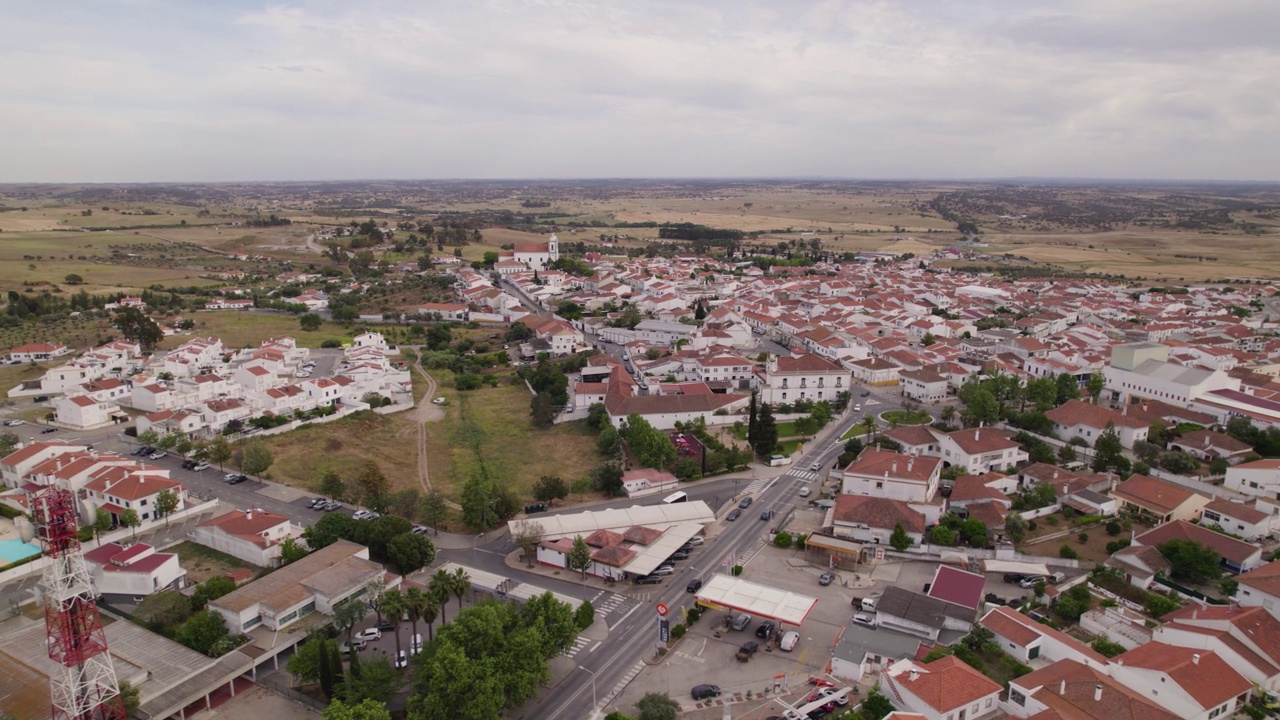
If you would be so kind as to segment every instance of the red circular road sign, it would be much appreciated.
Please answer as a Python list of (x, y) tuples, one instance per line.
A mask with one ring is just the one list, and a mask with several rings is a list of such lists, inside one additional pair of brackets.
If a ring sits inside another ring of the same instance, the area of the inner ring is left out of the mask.
[(664, 617), (668, 614), (669, 610), (668, 606), (663, 603), (657, 603), (656, 609), (659, 615)]

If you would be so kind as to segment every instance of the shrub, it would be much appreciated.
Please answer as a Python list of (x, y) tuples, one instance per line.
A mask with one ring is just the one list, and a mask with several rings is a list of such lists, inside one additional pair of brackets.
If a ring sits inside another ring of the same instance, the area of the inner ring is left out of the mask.
[(1106, 546), (1106, 550), (1108, 554), (1113, 554), (1121, 550), (1130, 546), (1131, 541), (1127, 539), (1119, 540), (1108, 542)]
[(793, 543), (793, 539), (790, 533), (785, 531), (782, 531), (777, 534), (774, 539), (774, 544), (778, 547), (784, 549), (790, 548)]
[(1122, 531), (1122, 525), (1117, 521), (1113, 520), (1106, 523), (1105, 529), (1108, 535), (1114, 536), (1119, 535)]
[(575, 612), (574, 618), (579, 630), (584, 630), (594, 622), (595, 613), (594, 608), (589, 601), (584, 601)]
[(736, 576), (740, 576), (743, 570), (743, 565), (735, 564), (732, 568), (732, 575), (736, 577)]
[(1048, 515), (1045, 519), (1048, 524), (1052, 526), (1056, 526), (1059, 522), (1059, 519), (1057, 515)]
[(341, 341), (334, 339), (323, 340), (320, 346), (321, 348), (330, 349), (337, 348), (341, 348), (342, 344)]
[(1148, 597), (1144, 605), (1146, 611), (1151, 615), (1158, 618), (1175, 610), (1180, 606), (1177, 600), (1155, 593), (1151, 593)]
[(1110, 641), (1103, 637), (1099, 637), (1092, 642), (1091, 646), (1094, 650), (1108, 658), (1115, 657), (1125, 652), (1125, 647), (1117, 643)]
[(1033, 532), (1038, 529), (1038, 525), (1037, 521), (1033, 519), (1028, 522), (1028, 530)]
[(686, 626), (683, 624), (678, 624), (671, 628), (670, 633), (673, 639), (677, 639), (681, 638), (685, 634), (687, 630)]
[(700, 607), (695, 606), (689, 609), (686, 614), (686, 622), (690, 625), (699, 620), (703, 611)]
[(1086, 544), (1089, 539), (1089, 534), (1081, 532), (1078, 536), (1078, 542), (1081, 544)]
[(1066, 559), (1079, 559), (1079, 554), (1072, 548), (1069, 545), (1063, 544), (1059, 551), (1059, 557)]

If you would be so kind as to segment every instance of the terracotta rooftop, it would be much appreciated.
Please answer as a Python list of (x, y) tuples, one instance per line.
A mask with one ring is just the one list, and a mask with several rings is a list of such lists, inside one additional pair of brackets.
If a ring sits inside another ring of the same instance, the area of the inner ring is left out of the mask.
[(1139, 667), (1166, 673), (1204, 708), (1212, 708), (1246, 692), (1252, 687), (1252, 683), (1233, 669), (1219, 656), (1211, 650), (1185, 648), (1152, 641), (1113, 658), (1113, 662), (1135, 667)]
[(891, 479), (906, 480), (918, 482), (928, 482), (942, 462), (939, 458), (915, 457), (867, 446), (859, 455), (843, 472), (864, 476), (887, 477)]
[(1127, 480), (1116, 487), (1112, 494), (1118, 499), (1134, 503), (1163, 515), (1173, 512), (1188, 500), (1196, 496), (1193, 492), (1180, 486), (1141, 474), (1134, 474)]
[(1258, 546), (1247, 543), (1207, 528), (1181, 520), (1173, 520), (1136, 536), (1135, 543), (1151, 546), (1157, 546), (1172, 539), (1183, 539), (1201, 543), (1212, 549), (1225, 559), (1238, 565), (1261, 551)]
[(1126, 426), (1133, 428), (1147, 427), (1149, 423), (1135, 417), (1131, 417), (1109, 408), (1073, 398), (1058, 408), (1047, 411), (1045, 415), (1056, 424), (1068, 427), (1079, 425), (1102, 430), (1109, 422), (1118, 427)]
[(937, 711), (945, 713), (964, 707), (982, 698), (1002, 690), (1001, 686), (954, 656), (946, 656), (930, 663), (918, 665), (923, 671), (912, 678), (911, 674), (903, 673), (893, 678), (893, 682), (910, 692)]
[(907, 532), (924, 533), (926, 526), (926, 517), (905, 502), (883, 497), (846, 494), (840, 494), (836, 496), (832, 518), (836, 521), (864, 525), (874, 528), (892, 529), (900, 522)]

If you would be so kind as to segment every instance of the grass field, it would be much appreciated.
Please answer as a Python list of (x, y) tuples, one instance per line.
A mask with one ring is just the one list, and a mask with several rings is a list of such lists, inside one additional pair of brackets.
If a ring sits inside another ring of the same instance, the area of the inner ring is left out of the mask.
[(530, 498), (532, 485), (543, 475), (558, 476), (570, 483), (588, 474), (599, 462), (595, 446), (595, 438), (583, 421), (564, 423), (546, 429), (534, 428), (530, 416), (530, 396), (524, 385), (501, 384), (497, 387), (461, 393), (454, 389), (452, 375), (442, 371), (431, 371), (439, 383), (438, 394), (448, 399), (443, 422), (427, 424), (427, 443), (432, 483), (456, 497), (462, 485), (482, 461), (494, 477), (510, 482), (521, 498)]
[(178, 555), (180, 565), (187, 571), (189, 583), (198, 583), (224, 574), (235, 569), (253, 569), (253, 566), (227, 554), (190, 542), (182, 542), (168, 551)]
[[(293, 337), (301, 347), (318, 348), (323, 341), (331, 339), (346, 342), (350, 340), (350, 332), (338, 324), (324, 323), (319, 330), (308, 332), (301, 329), (299, 320), (296, 316), (242, 311), (211, 311), (190, 313), (186, 316), (195, 322), (194, 336), (213, 336), (221, 339), (226, 347), (232, 349), (259, 345), (263, 340), (286, 336)], [(165, 340), (160, 349), (170, 349), (190, 339), (191, 335), (176, 335)]]
[(286, 433), (262, 438), (275, 458), (269, 472), (273, 479), (295, 487), (317, 490), (319, 479), (326, 471), (333, 470), (346, 480), (354, 478), (369, 460), (377, 463), (390, 482), (393, 490), (421, 487), (417, 481), (416, 429), (407, 411), (391, 415), (378, 415), (368, 411), (325, 423), (314, 424)]
[[(199, 278), (203, 268), (201, 261), (210, 257), (179, 246), (170, 246), (163, 267), (151, 267), (135, 262), (112, 262), (110, 258), (111, 246), (138, 247), (158, 244), (155, 238), (129, 233), (96, 232), (92, 233), (64, 232), (40, 233), (5, 233), (0, 236), (0, 293), (11, 290), (26, 291), (25, 283), (46, 283), (60, 287), (63, 292), (69, 294), (83, 289), (92, 294), (105, 292), (134, 291), (155, 284), (187, 286), (212, 284), (210, 280)], [(73, 286), (65, 284), (65, 277), (70, 274), (80, 275), (84, 280), (84, 285)], [(35, 291), (50, 288), (46, 286), (34, 286)]]

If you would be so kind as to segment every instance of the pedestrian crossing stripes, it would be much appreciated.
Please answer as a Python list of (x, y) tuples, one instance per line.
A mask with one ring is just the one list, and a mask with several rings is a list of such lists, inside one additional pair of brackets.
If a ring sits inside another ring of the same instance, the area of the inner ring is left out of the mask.
[(744, 490), (744, 494), (749, 494), (755, 492), (760, 492), (766, 489), (776, 478), (760, 478), (751, 482)]
[(750, 560), (754, 558), (767, 543), (767, 540), (763, 538), (759, 538), (753, 546), (739, 556), (738, 564), (745, 566)]
[(627, 602), (627, 597), (614, 593), (602, 592), (593, 597), (591, 601), (597, 616), (606, 616), (615, 611)]
[(600, 715), (607, 706), (623, 692), (630, 683), (647, 665), (642, 659), (634, 665), (627, 673), (604, 697), (596, 706), (596, 716)]
[(798, 478), (804, 481), (809, 482), (817, 479), (818, 475), (816, 472), (805, 470), (796, 470), (789, 473), (790, 476)]
[(571, 647), (563, 651), (563, 655), (572, 659), (577, 654), (585, 647), (591, 643), (590, 639), (579, 635), (574, 641)]

